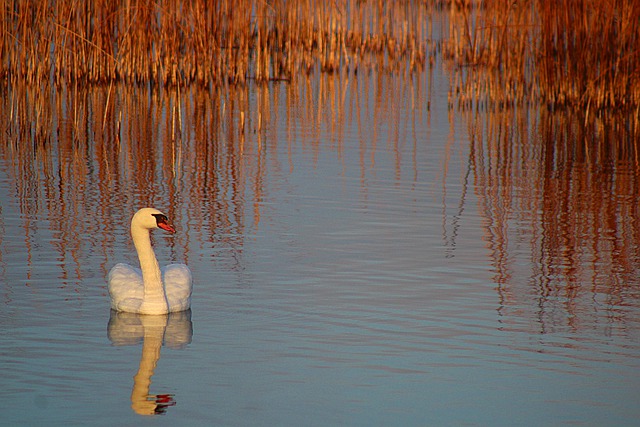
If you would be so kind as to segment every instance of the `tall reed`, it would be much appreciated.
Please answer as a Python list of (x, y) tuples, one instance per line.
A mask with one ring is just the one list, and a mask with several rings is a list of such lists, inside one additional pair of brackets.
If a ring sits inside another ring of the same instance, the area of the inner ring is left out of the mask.
[(293, 79), (299, 71), (309, 72), (316, 68), (330, 73), (346, 65), (354, 71), (367, 55), (381, 55), (383, 67), (398, 67), (408, 61), (412, 70), (424, 66), (427, 46), (425, 28), (428, 6), (422, 1), (383, 2), (299, 0), (254, 0), (218, 1), (138, 0), (80, 2), (69, 0), (46, 2), (31, 0), (0, 0), (0, 17), (2, 24), (0, 43), (0, 78), (31, 83), (49, 82), (66, 83), (76, 82), (102, 84), (120, 81), (133, 83), (170, 86), (192, 84), (219, 85), (225, 82), (244, 84), (248, 78), (263, 82), (273, 79)]
[(453, 83), (452, 92), (461, 106), (480, 105), (487, 103), (498, 105), (540, 102), (552, 108), (565, 107), (579, 107), (587, 110), (608, 108), (639, 109), (640, 102), (640, 0), (562, 0), (558, 1), (528, 0), (518, 1), (495, 0), (482, 2), (470, 1), (458, 6), (451, 5), (448, 38), (443, 51), (452, 69)]

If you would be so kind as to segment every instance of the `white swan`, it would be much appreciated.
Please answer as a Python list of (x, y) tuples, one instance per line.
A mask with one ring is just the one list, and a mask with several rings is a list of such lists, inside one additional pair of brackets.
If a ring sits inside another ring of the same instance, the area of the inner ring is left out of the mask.
[(120, 262), (112, 268), (108, 276), (108, 288), (111, 299), (111, 306), (113, 310), (144, 314), (150, 314), (155, 315), (186, 310), (190, 308), (192, 288), (192, 277), (189, 268), (183, 264), (172, 264), (165, 267), (161, 270), (150, 242), (150, 230), (160, 228), (175, 234), (175, 229), (170, 225), (166, 216), (158, 210), (153, 208), (142, 208), (134, 215), (131, 222), (131, 234), (139, 258), (141, 270)]

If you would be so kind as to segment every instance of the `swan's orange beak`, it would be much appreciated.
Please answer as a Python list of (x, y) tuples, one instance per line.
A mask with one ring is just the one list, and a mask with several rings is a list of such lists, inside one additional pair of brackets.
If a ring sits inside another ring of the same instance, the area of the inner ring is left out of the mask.
[(175, 230), (169, 223), (165, 222), (158, 222), (158, 227), (171, 233), (175, 233), (176, 232)]

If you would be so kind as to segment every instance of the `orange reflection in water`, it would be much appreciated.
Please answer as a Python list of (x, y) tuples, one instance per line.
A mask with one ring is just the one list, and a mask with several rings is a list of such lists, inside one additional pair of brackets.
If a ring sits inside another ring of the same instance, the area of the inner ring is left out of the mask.
[[(101, 272), (106, 275), (118, 235), (112, 231), (126, 228), (132, 213), (141, 206), (159, 206), (178, 224), (190, 223), (199, 233), (182, 233), (170, 242), (174, 258), (189, 262), (191, 239), (199, 239), (194, 246), (215, 245), (235, 254), (230, 259), (241, 259), (244, 239), (258, 228), (269, 214), (264, 202), (279, 181), (274, 179), (295, 170), (295, 154), (304, 153), (313, 169), (324, 152), (337, 159), (345, 168), (345, 128), (356, 128), (360, 134), (358, 153), (362, 192), (367, 192), (367, 178), (375, 174), (377, 150), (392, 148), (396, 178), (400, 179), (407, 164), (402, 153), (409, 144), (416, 146), (415, 126), (424, 126), (431, 112), (423, 106), (428, 105), (425, 75), (407, 72), (393, 75), (382, 71), (356, 78), (352, 73), (323, 74), (313, 79), (301, 79), (297, 86), (281, 83), (256, 87), (232, 86), (205, 91), (193, 88), (156, 91), (125, 85), (87, 88), (62, 88), (11, 86), (2, 95), (0, 116), (5, 124), (0, 156), (9, 167), (7, 173), (13, 199), (17, 200), (28, 258), (27, 280), (34, 265), (31, 246), (44, 219), (54, 237), (51, 241), (64, 285), (76, 293), (82, 291), (81, 278), (87, 276), (82, 260), (97, 252), (105, 261)], [(390, 132), (388, 147), (378, 147), (377, 137), (383, 132)]]
[(619, 323), (624, 330), (629, 315), (625, 305), (638, 300), (640, 285), (637, 278), (640, 267), (640, 238), (638, 201), (640, 197), (640, 167), (637, 143), (639, 130), (637, 120), (629, 117), (586, 117), (565, 112), (555, 113), (542, 109), (538, 111), (502, 111), (467, 117), (471, 145), (470, 160), (475, 176), (474, 186), (484, 220), (485, 238), (495, 272), (495, 280), (500, 298), (501, 313), (507, 318), (533, 319), (540, 332), (553, 332), (554, 328), (568, 328), (578, 330), (595, 325), (600, 312), (605, 310), (610, 321)]
[[(82, 277), (104, 276), (116, 258), (113, 252), (117, 239), (127, 239), (112, 232), (129, 223), (131, 213), (144, 204), (162, 207), (175, 223), (198, 231), (181, 233), (170, 241), (172, 257), (188, 264), (198, 247), (215, 247), (234, 256), (219, 258), (235, 264), (228, 268), (241, 268), (245, 240), (271, 219), (268, 204), (270, 194), (286, 184), (286, 176), (301, 167), (312, 169), (327, 155), (341, 166), (336, 173), (345, 173), (347, 153), (345, 143), (347, 129), (357, 129), (355, 152), (361, 196), (366, 202), (371, 179), (380, 171), (380, 152), (390, 153), (393, 179), (420, 182), (423, 172), (417, 155), (421, 144), (436, 144), (419, 138), (417, 129), (431, 128), (431, 76), (411, 74), (390, 75), (383, 72), (359, 77), (342, 73), (301, 80), (297, 86), (278, 83), (259, 87), (230, 87), (207, 91), (190, 89), (159, 92), (127, 86), (60, 90), (15, 86), (2, 96), (1, 118), (6, 125), (0, 155), (7, 166), (12, 199), (19, 205), (27, 257), (27, 281), (35, 263), (32, 258), (38, 228), (48, 227), (63, 285), (69, 288), (69, 299), (83, 292)], [(469, 181), (460, 194), (462, 207), (472, 188), (477, 198), (503, 321), (531, 320), (542, 333), (559, 326), (580, 329), (582, 321), (590, 325), (595, 312), (605, 308), (610, 319), (623, 327), (628, 315), (624, 305), (638, 303), (638, 181), (638, 121), (628, 117), (582, 117), (564, 113), (516, 109), (497, 112), (461, 113), (468, 128), (468, 144), (459, 150), (468, 153)], [(450, 112), (448, 136), (433, 163), (442, 164), (442, 192), (453, 191), (460, 182), (447, 178), (455, 162), (455, 114)], [(102, 258), (101, 272), (92, 271), (81, 262), (91, 255)], [(306, 165), (296, 164), (302, 152)], [(456, 228), (464, 215), (454, 217)], [(449, 222), (444, 208), (443, 223)]]

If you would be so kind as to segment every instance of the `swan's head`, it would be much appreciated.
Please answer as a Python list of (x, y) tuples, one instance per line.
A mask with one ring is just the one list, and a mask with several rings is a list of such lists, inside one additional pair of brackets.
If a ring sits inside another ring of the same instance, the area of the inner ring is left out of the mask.
[(167, 216), (160, 211), (154, 208), (142, 208), (133, 216), (131, 224), (132, 228), (137, 227), (148, 229), (160, 228), (174, 234), (175, 230), (169, 222)]

